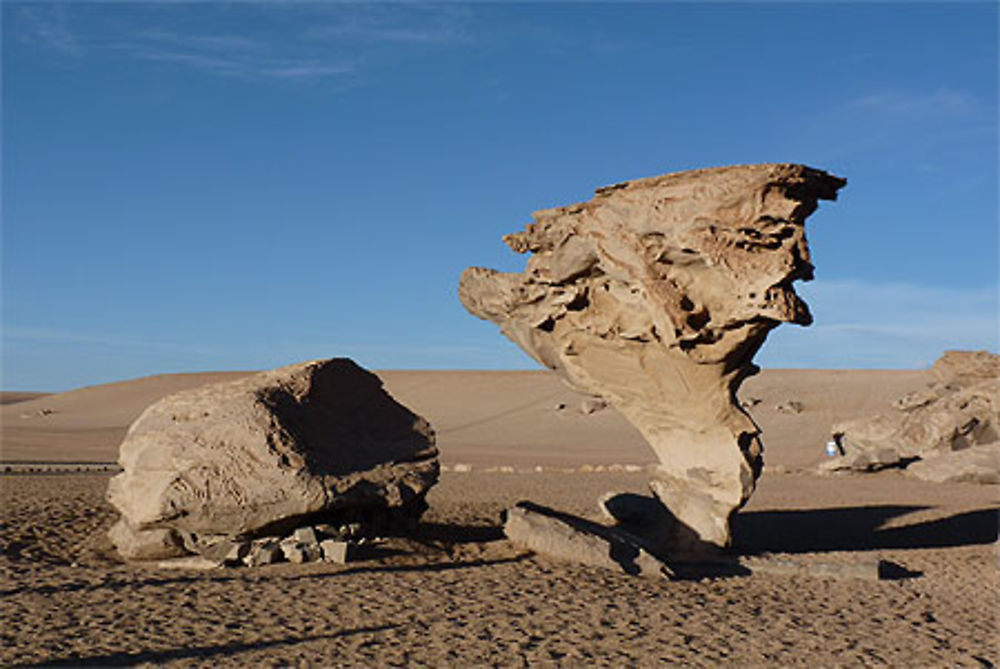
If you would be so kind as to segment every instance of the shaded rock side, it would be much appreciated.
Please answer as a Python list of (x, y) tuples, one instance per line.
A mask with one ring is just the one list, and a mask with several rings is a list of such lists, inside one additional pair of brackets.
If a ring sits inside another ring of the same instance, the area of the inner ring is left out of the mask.
[(351, 518), (369, 511), (376, 514), (418, 515), (425, 507), (424, 496), (437, 480), (439, 471), (433, 431), (427, 421), (406, 409), (386, 393), (379, 378), (346, 358), (296, 364), (235, 381), (211, 385), (169, 396), (149, 407), (131, 426), (119, 450), (123, 472), (110, 481), (107, 498), (121, 512), (133, 544), (138, 544), (135, 533), (168, 529), (187, 537), (244, 537), (274, 533), (312, 517)]
[(750, 496), (763, 462), (758, 426), (733, 399), (742, 380), (757, 371), (751, 360), (770, 330), (783, 322), (810, 324), (812, 315), (791, 286), (796, 279), (811, 280), (813, 272), (803, 224), (820, 199), (834, 199), (845, 181), (818, 170), (790, 163), (706, 169), (632, 181), (600, 189), (591, 201), (537, 212), (525, 231), (503, 238), (514, 251), (532, 254), (522, 274), (472, 267), (462, 274), (458, 295), (469, 312), (500, 325), (502, 333), (576, 389), (605, 399), (624, 414), (644, 435), (662, 464), (652, 486), (667, 508), (703, 543), (719, 547), (729, 544), (729, 518)]

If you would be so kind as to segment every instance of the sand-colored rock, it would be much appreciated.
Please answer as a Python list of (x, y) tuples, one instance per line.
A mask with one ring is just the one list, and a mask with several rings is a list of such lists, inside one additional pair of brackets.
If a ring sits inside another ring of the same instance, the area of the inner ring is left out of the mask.
[(312, 521), (354, 520), (369, 514), (383, 521), (387, 515), (400, 518), (418, 515), (425, 507), (424, 497), (439, 475), (433, 432), (427, 422), (401, 405), (384, 391), (380, 379), (345, 358), (298, 364), (224, 383), (210, 385), (169, 396), (148, 408), (131, 426), (119, 450), (123, 472), (110, 481), (107, 497), (135, 532), (164, 529), (174, 530), (199, 547), (219, 536), (244, 537), (279, 533)]
[(833, 199), (845, 181), (818, 170), (788, 163), (706, 169), (632, 181), (600, 189), (590, 202), (537, 212), (525, 231), (503, 238), (514, 251), (531, 254), (524, 273), (515, 274), (474, 267), (463, 272), (458, 296), (471, 313), (500, 325), (501, 331), (538, 361), (556, 372), (573, 388), (606, 399), (640, 430), (661, 462), (651, 488), (685, 529), (663, 549), (685, 551), (730, 544), (729, 517), (748, 500), (763, 465), (758, 426), (733, 398), (742, 381), (757, 370), (751, 360), (770, 330), (783, 322), (810, 324), (811, 315), (790, 284), (813, 277), (803, 223), (821, 199)]
[(616, 529), (588, 521), (576, 516), (560, 513), (548, 508), (526, 502), (522, 502), (506, 511), (504, 533), (515, 545), (558, 560), (573, 562), (651, 578), (657, 578), (671, 575), (669, 568), (645, 549), (641, 540)]
[[(927, 480), (943, 480), (971, 466), (973, 456), (961, 456), (967, 449), (993, 444), (1000, 439), (1000, 356), (983, 351), (972, 352), (948, 351), (935, 363), (930, 372), (931, 381), (926, 388), (908, 393), (893, 403), (893, 411), (837, 423), (832, 428), (833, 436), (843, 455), (820, 465), (823, 470), (848, 469), (858, 471), (870, 471), (892, 466), (905, 466), (916, 460), (934, 460), (933, 465), (918, 466), (915, 472), (925, 472)], [(965, 479), (990, 482), (995, 476), (978, 474)], [(989, 468), (990, 459), (978, 458), (978, 469)], [(958, 458), (951, 466), (944, 461), (951, 457)]]
[(948, 350), (931, 366), (930, 373), (932, 379), (938, 383), (954, 387), (966, 387), (984, 381), (1000, 379), (1000, 356), (984, 350), (976, 351)]
[(188, 555), (189, 551), (185, 547), (181, 537), (171, 528), (154, 528), (140, 531), (133, 528), (123, 517), (117, 521), (108, 531), (108, 535), (122, 557), (129, 560), (147, 560), (173, 558)]
[(941, 482), (964, 482), (984, 484), (1000, 484), (1000, 442), (972, 447), (959, 451), (934, 454), (910, 465), (906, 469), (906, 474), (926, 481)]

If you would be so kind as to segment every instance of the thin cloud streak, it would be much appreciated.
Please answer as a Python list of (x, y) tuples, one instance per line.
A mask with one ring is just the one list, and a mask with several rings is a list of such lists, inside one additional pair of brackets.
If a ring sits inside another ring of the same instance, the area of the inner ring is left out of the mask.
[(987, 349), (996, 351), (1000, 342), (998, 323), (998, 294), (995, 286), (962, 289), (897, 283), (886, 284), (857, 281), (818, 281), (801, 286), (798, 291), (809, 304), (816, 320), (813, 326), (806, 328), (780, 327), (771, 334), (760, 358), (760, 364), (771, 367), (892, 368), (924, 368), (948, 349)]
[(22, 25), (26, 28), (19, 34), (19, 38), (24, 41), (41, 45), (65, 55), (78, 56), (82, 54), (83, 50), (77, 37), (70, 28), (68, 11), (65, 5), (59, 4), (44, 5), (40, 4), (21, 7), (18, 16)]
[[(294, 82), (338, 78), (356, 74), (371, 54), (384, 45), (426, 48), (471, 44), (473, 40), (465, 11), (445, 6), (425, 7), (404, 5), (389, 12), (380, 7), (344, 5), (300, 5), (294, 21), (278, 21), (269, 30), (251, 29), (245, 34), (227, 28), (214, 32), (207, 25), (202, 32), (189, 33), (157, 26), (142, 26), (139, 18), (133, 18), (131, 26), (77, 23), (70, 29), (72, 4), (43, 5), (24, 7), (19, 16), (20, 38), (66, 55), (85, 56), (80, 44), (87, 43), (89, 53), (114, 52), (135, 60), (168, 64), (209, 75), (246, 80), (265, 80)], [(157, 22), (185, 16), (160, 13)], [(249, 6), (265, 12), (275, 9), (266, 4)], [(169, 8), (183, 13), (184, 5)]]
[(889, 90), (866, 95), (846, 103), (845, 108), (874, 113), (897, 120), (917, 120), (946, 117), (963, 117), (977, 112), (979, 107), (978, 101), (969, 92), (949, 89), (937, 90), (917, 93)]
[(131, 47), (134, 56), (145, 60), (184, 65), (211, 74), (248, 80), (257, 79), (269, 79), (300, 80), (339, 76), (356, 72), (356, 66), (352, 63), (341, 63), (277, 59), (243, 59), (205, 54), (157, 50), (145, 50), (140, 47)]
[[(848, 159), (870, 156), (880, 163), (902, 154), (920, 156), (918, 160), (925, 167), (937, 152), (963, 146), (972, 147), (996, 141), (996, 111), (991, 102), (980, 98), (970, 91), (952, 88), (935, 88), (927, 90), (911, 90), (889, 89), (869, 91), (854, 98), (834, 104), (810, 120), (804, 127), (804, 135), (796, 152), (813, 156), (813, 162), (831, 164)], [(831, 133), (831, 129), (845, 128), (851, 131), (840, 136)]]
[(127, 348), (154, 351), (166, 351), (183, 352), (198, 355), (213, 355), (215, 351), (199, 347), (150, 340), (145, 338), (137, 338), (119, 334), (77, 332), (28, 327), (3, 327), (2, 335), (5, 345), (13, 343), (27, 343), (44, 344), (48, 343), (73, 344), (111, 348)]
[(164, 44), (178, 48), (200, 49), (214, 51), (259, 51), (264, 50), (268, 47), (264, 42), (241, 35), (221, 34), (185, 35), (159, 29), (142, 30), (136, 35), (140, 39)]

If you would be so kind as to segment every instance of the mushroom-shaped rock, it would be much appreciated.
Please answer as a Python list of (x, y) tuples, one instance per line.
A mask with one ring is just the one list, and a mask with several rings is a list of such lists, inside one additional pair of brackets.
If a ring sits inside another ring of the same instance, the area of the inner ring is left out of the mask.
[(463, 272), (458, 296), (471, 313), (500, 325), (501, 332), (579, 391), (602, 397), (622, 412), (645, 436), (661, 463), (651, 488), (679, 522), (663, 550), (671, 552), (693, 552), (730, 543), (729, 518), (749, 498), (762, 465), (760, 429), (734, 399), (741, 381), (758, 370), (751, 361), (770, 330), (783, 322), (810, 324), (810, 311), (791, 286), (795, 279), (810, 280), (813, 272), (803, 224), (820, 199), (834, 199), (845, 181), (819, 170), (792, 164), (765, 164), (697, 170), (638, 180), (603, 188), (588, 202), (537, 212), (525, 231), (503, 238), (514, 251), (532, 254), (522, 274), (472, 267)]
[(381, 522), (410, 521), (425, 509), (425, 495), (437, 480), (439, 471), (433, 431), (427, 422), (398, 403), (383, 389), (381, 379), (345, 358), (296, 364), (225, 383), (214, 384), (168, 396), (146, 409), (131, 426), (119, 450), (123, 472), (110, 481), (107, 498), (123, 515), (111, 538), (127, 537), (127, 545), (118, 546), (126, 557), (156, 557), (157, 545), (176, 550), (176, 544), (160, 537), (165, 529), (187, 539), (186, 546), (200, 546), (200, 538), (264, 536), (292, 529), (316, 518), (328, 521), (374, 518)]

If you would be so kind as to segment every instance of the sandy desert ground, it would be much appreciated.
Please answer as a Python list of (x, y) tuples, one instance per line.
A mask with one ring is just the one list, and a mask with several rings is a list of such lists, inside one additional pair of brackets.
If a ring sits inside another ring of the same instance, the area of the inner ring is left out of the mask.
[[(346, 665), (737, 666), (992, 666), (1000, 662), (1000, 583), (997, 532), (998, 486), (921, 483), (898, 472), (826, 477), (814, 474), (831, 422), (882, 410), (898, 396), (925, 383), (923, 372), (769, 370), (745, 383), (741, 396), (765, 431), (767, 468), (750, 503), (733, 525), (737, 551), (751, 555), (770, 553), (804, 562), (850, 563), (883, 558), (898, 566), (891, 578), (875, 581), (770, 574), (682, 581), (655, 581), (554, 562), (518, 551), (501, 537), (500, 513), (520, 498), (596, 518), (595, 500), (606, 490), (644, 491), (646, 474), (623, 466), (650, 464), (653, 456), (636, 431), (610, 408), (586, 416), (578, 410), (583, 399), (544, 372), (379, 372), (392, 395), (434, 423), (446, 472), (429, 497), (430, 509), (415, 537), (391, 540), (357, 562), (189, 572), (120, 563), (104, 533), (116, 517), (102, 496), (111, 472), (92, 471), (114, 461), (124, 429), (145, 406), (168, 393), (239, 373), (158, 376), (52, 395), (0, 397), (3, 435), (0, 511), (3, 517), (0, 595), (0, 664), (17, 665), (338, 666)], [(791, 399), (803, 405), (800, 413), (777, 410)]]

